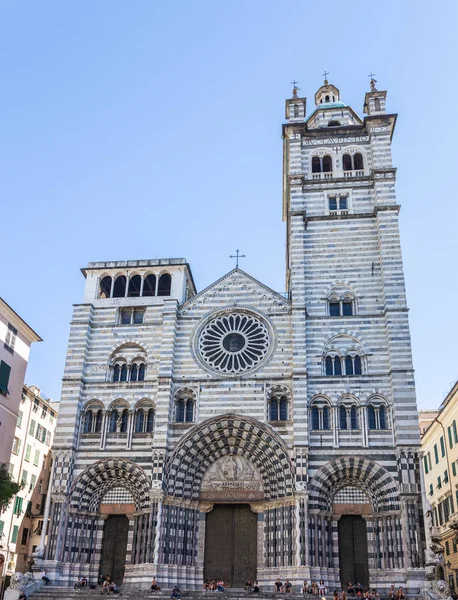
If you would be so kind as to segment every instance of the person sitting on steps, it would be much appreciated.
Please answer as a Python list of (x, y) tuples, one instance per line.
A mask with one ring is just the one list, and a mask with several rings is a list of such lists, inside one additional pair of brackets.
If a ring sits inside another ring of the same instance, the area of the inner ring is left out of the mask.
[(274, 584), (274, 591), (278, 593), (282, 592), (283, 584), (279, 578), (278, 577)]
[(44, 581), (46, 586), (49, 585), (50, 581), (47, 575), (47, 573), (46, 569), (42, 571), (41, 578)]
[(79, 576), (78, 578), (74, 585), (74, 589), (77, 590), (81, 590), (82, 584), (81, 579)]
[(156, 577), (153, 577), (152, 579), (150, 591), (152, 592), (156, 591), (160, 591), (160, 587), (157, 584), (157, 582)]
[(288, 578), (286, 580), (284, 586), (284, 592), (287, 593), (292, 593), (292, 585)]
[(251, 580), (247, 580), (246, 584), (245, 585), (245, 590), (247, 593), (251, 593), (252, 591), (252, 585)]
[(171, 598), (172, 600), (175, 599), (180, 600), (181, 591), (180, 590), (178, 586), (176, 585), (173, 589), (171, 594)]
[(253, 585), (253, 593), (259, 593), (260, 591), (259, 583), (258, 580), (256, 580)]
[(217, 582), (217, 591), (220, 592), (224, 592), (224, 581), (221, 579), (220, 578)]

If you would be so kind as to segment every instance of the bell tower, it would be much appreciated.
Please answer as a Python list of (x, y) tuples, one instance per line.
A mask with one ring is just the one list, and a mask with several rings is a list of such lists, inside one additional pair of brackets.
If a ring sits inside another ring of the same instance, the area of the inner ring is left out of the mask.
[[(364, 118), (343, 101), (339, 89), (326, 78), (314, 96), (315, 106), (304, 118), (288, 118), (291, 103), (298, 100), (306, 108), (306, 97), (286, 101), (287, 122), (283, 126), (284, 157), (283, 166), (283, 215), (287, 232), (286, 277), (291, 299), (295, 369), (293, 396), (306, 399), (308, 423), (306, 433), (296, 424), (297, 448), (303, 444), (307, 455), (307, 471), (309, 482), (332, 460), (343, 461), (349, 456), (363, 455), (387, 471), (396, 471), (401, 485), (401, 500), (421, 506), (420, 497), (418, 453), (420, 444), (408, 317), (398, 221), (400, 207), (395, 196), (396, 170), (392, 163), (391, 146), (397, 115), (386, 111), (386, 91), (378, 91), (373, 75), (364, 100)], [(413, 566), (422, 562), (421, 543), (411, 540), (395, 551), (403, 552)], [(400, 521), (408, 522), (408, 513), (401, 512)]]

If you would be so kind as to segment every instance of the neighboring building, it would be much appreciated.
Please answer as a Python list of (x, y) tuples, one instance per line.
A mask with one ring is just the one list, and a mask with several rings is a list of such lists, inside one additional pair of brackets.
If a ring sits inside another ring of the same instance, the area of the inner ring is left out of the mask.
[(426, 497), (432, 509), (432, 520), (441, 544), (444, 548), (445, 576), (452, 589), (458, 590), (458, 447), (458, 381), (453, 387), (441, 405), (434, 420), (430, 425), (422, 437), (423, 468), (425, 484)]
[(51, 449), (57, 420), (58, 404), (42, 397), (37, 387), (24, 385), (14, 435), (12, 452), (9, 461), (9, 473), (15, 480), (23, 484), (22, 488), (11, 502), (7, 510), (0, 514), (0, 538), (1, 550), (5, 557), (4, 576), (8, 577), (16, 571), (23, 572), (30, 569), (32, 553), (40, 543), (43, 526), (43, 518), (51, 467)]
[(420, 435), (423, 436), (426, 432), (429, 426), (433, 423), (439, 412), (438, 410), (425, 409), (423, 410), (419, 410), (418, 413), (419, 421)]
[(288, 123), (284, 125), (284, 216), (287, 232), (286, 298), (237, 267), (197, 294), (189, 266), (184, 259), (147, 260), (91, 263), (83, 271), (86, 281), (83, 302), (74, 306), (56, 435), (49, 537), (45, 565), (54, 581), (71, 585), (80, 574), (94, 583), (102, 572), (130, 586), (148, 586), (154, 574), (161, 585), (200, 589), (204, 578), (223, 578), (229, 586), (242, 587), (248, 579), (258, 579), (266, 590), (278, 576), (300, 586), (304, 579), (325, 580), (329, 591), (356, 580), (383, 593), (394, 583), (417, 595), (424, 576), (424, 535), (419, 458), (420, 442), (395, 189), (396, 174), (390, 148), (397, 115), (385, 113), (386, 92), (378, 92), (373, 81), (365, 99), (365, 119), (341, 101), (338, 88), (326, 82), (316, 93), (312, 114), (306, 118), (306, 98), (298, 98), (296, 87), (286, 105)]
[(29, 326), (4, 300), (0, 298), (0, 463), (8, 464), (12, 449), (15, 429), (29, 355), (32, 342), (43, 341)]

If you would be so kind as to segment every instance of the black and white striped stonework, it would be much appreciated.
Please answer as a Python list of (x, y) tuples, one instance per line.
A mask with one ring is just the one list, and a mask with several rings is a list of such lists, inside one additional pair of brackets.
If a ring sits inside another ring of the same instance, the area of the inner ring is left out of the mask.
[[(129, 522), (124, 583), (129, 586), (148, 588), (154, 574), (162, 587), (200, 588), (204, 572), (207, 514), (214, 506), (202, 492), (202, 480), (219, 458), (231, 455), (249, 463), (260, 477), (258, 500), (244, 498), (257, 515), (257, 578), (267, 586), (279, 576), (300, 586), (304, 579), (325, 580), (329, 591), (341, 586), (339, 524), (343, 516), (361, 515), (367, 531), (369, 585), (383, 594), (394, 582), (416, 595), (424, 574), (423, 539), (418, 426), (409, 327), (395, 193), (396, 170), (391, 160), (391, 141), (397, 116), (385, 113), (384, 91), (366, 94), (369, 114), (363, 119), (341, 101), (338, 89), (326, 84), (318, 91), (316, 107), (308, 111), (305, 97), (287, 100), (288, 123), (283, 126), (284, 159), (283, 214), (287, 231), (286, 295), (277, 293), (237, 267), (198, 293), (189, 266), (183, 258), (92, 263), (83, 271), (86, 281), (83, 302), (74, 306), (54, 448), (52, 499), (45, 565), (54, 581), (71, 584), (81, 575), (95, 581), (99, 574), (107, 507), (127, 515)], [(165, 274), (171, 278), (167, 295), (160, 295), (148, 284)], [(125, 288), (115, 295), (105, 283), (125, 276)], [(334, 299), (350, 298), (351, 310), (335, 309)], [(251, 343), (251, 359), (238, 360)], [(347, 169), (360, 154), (359, 169)], [(329, 92), (338, 99), (326, 107)], [(282, 401), (283, 412), (270, 410)], [(137, 363), (146, 367), (139, 378)], [(124, 315), (136, 315), (137, 323)]]

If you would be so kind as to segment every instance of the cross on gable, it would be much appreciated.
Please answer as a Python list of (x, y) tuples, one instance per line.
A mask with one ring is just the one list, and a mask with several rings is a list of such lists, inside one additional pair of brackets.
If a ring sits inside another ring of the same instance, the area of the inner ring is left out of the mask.
[(238, 268), (239, 264), (239, 260), (240, 258), (244, 258), (247, 256), (239, 253), (241, 252), (237, 249), (235, 255), (230, 255), (229, 258), (235, 258), (236, 260), (236, 268)]

